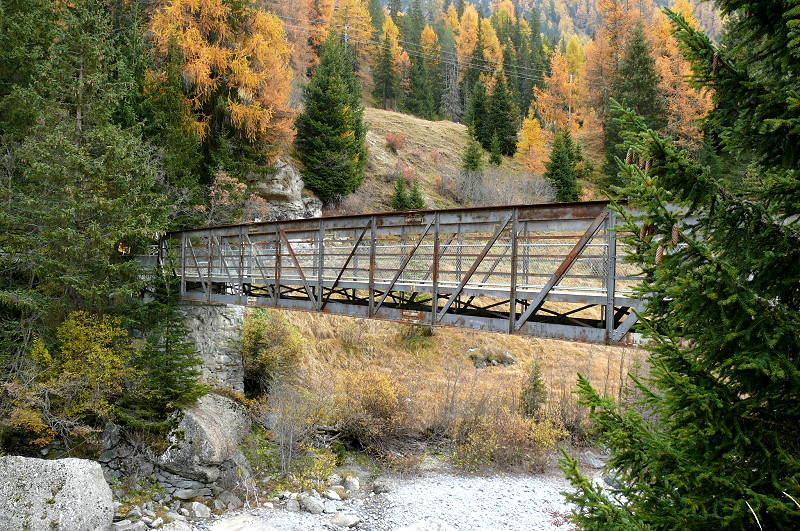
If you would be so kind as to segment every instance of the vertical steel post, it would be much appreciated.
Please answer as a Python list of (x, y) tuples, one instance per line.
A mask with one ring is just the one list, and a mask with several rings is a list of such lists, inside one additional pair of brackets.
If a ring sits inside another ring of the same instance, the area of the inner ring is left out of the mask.
[(432, 274), (431, 312), (430, 322), (433, 327), (436, 322), (436, 318), (438, 311), (438, 290), (439, 268), (440, 240), (440, 212), (435, 212), (433, 253)]
[(208, 240), (208, 263), (207, 270), (208, 274), (206, 286), (206, 298), (209, 303), (211, 299), (211, 294), (212, 288), (211, 288), (213, 273), (213, 236), (209, 233)]
[(277, 307), (279, 302), (280, 294), (281, 262), (281, 252), (280, 248), (281, 246), (280, 229), (278, 224), (276, 222), (275, 229), (275, 237), (274, 242), (275, 256), (275, 260), (274, 264), (275, 268), (275, 275), (273, 287), (273, 297), (274, 299), (273, 304)]
[(615, 227), (616, 219), (615, 212), (609, 209), (608, 215), (605, 222), (606, 256), (606, 294), (605, 317), (605, 342), (608, 344), (612, 342), (615, 323), (615, 298), (616, 260), (617, 260)]
[(317, 296), (318, 310), (322, 309), (324, 289), (324, 261), (325, 253), (324, 244), (325, 232), (323, 219), (320, 218), (318, 232), (318, 246), (316, 259), (317, 261), (317, 279), (318, 283), (317, 292)]
[(512, 334), (514, 331), (516, 312), (517, 269), (518, 251), (518, 210), (515, 206), (512, 211), (512, 228), (510, 246), (511, 244), (511, 267), (509, 287), (510, 287), (509, 302), (509, 324), (508, 333)]
[(368, 300), (368, 313), (369, 317), (373, 317), (375, 313), (375, 284), (376, 256), (376, 232), (377, 224), (376, 217), (372, 215), (370, 225), (370, 257), (369, 261)]
[(239, 231), (239, 264), (238, 268), (239, 270), (239, 303), (245, 305), (247, 304), (247, 299), (244, 293), (244, 268), (245, 264), (244, 253), (244, 226), (240, 224)]

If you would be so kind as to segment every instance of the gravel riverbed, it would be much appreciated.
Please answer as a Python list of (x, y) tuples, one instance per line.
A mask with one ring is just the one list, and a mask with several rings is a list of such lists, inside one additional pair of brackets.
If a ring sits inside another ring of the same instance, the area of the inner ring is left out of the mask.
[(338, 513), (313, 515), (306, 512), (289, 512), (281, 504), (242, 510), (226, 514), (216, 519), (182, 526), (175, 531), (292, 531), (342, 530), (348, 528), (336, 525), (335, 517), (356, 516), (359, 522), (350, 528), (361, 531), (463, 531), (472, 530), (501, 531), (565, 530), (573, 528), (564, 517), (569, 511), (561, 492), (569, 489), (569, 485), (559, 472), (535, 475), (464, 476), (445, 471), (429, 470), (414, 476), (387, 475), (379, 479), (386, 492), (375, 493), (369, 484), (340, 506)]

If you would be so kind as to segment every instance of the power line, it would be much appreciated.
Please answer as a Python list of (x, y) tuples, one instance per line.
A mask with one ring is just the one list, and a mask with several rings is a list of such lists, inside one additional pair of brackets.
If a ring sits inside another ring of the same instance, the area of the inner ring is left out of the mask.
[[(544, 75), (550, 75), (549, 71), (536, 68), (493, 61), (485, 58), (469, 57), (470, 64), (459, 65), (463, 68), (470, 68), (486, 72), (501, 69), (511, 76), (529, 80), (544, 80)], [(419, 44), (397, 39), (398, 44), (403, 45), (404, 50), (410, 55), (421, 56), (416, 54), (425, 54), (430, 58), (439, 60), (439, 57), (433, 57)], [(275, 15), (280, 19), (306, 23), (316, 27), (325, 23), (283, 15)], [(453, 61), (458, 61), (458, 54), (450, 51), (441, 51), (442, 59), (446, 60), (447, 64), (453, 64)], [(327, 29), (317, 28), (311, 28), (295, 25), (289, 26), (299, 31), (310, 32), (327, 33)], [(373, 40), (358, 42), (368, 45), (382, 47), (383, 43)], [(338, 29), (348, 28), (345, 26), (329, 23), (328, 26)]]
[[(498, 69), (491, 65), (500, 65), (508, 76), (531, 81), (546, 81), (543, 75), (527, 74), (524, 70), (541, 71), (536, 69), (529, 69), (482, 59), (483, 64), (472, 62), (463, 65), (458, 62), (457, 54), (450, 52), (442, 52), (440, 57), (425, 51), (421, 46), (413, 43), (408, 43), (421, 50), (409, 49), (404, 50), (409, 56), (438, 61), (447, 65), (489, 73), (493, 73)], [(284, 23), (284, 27), (310, 34), (327, 34), (326, 30)], [(373, 40), (362, 40), (354, 38), (351, 32), (348, 36), (348, 42), (372, 46), (382, 49), (387, 48), (383, 43)], [(297, 20), (292, 17), (279, 17), (288, 19)]]

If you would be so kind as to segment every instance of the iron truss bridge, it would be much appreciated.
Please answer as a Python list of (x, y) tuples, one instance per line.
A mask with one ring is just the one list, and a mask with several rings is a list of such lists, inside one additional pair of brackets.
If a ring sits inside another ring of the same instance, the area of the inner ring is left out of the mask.
[(477, 330), (607, 344), (635, 344), (637, 334), (631, 333), (643, 301), (633, 298), (633, 288), (640, 278), (635, 267), (620, 260), (626, 251), (617, 239), (615, 214), (606, 201), (556, 204), (403, 212), (293, 220), (214, 227), (168, 233), (161, 241), (159, 263), (179, 278), (181, 299), (315, 312), (434, 326), (452, 326)]

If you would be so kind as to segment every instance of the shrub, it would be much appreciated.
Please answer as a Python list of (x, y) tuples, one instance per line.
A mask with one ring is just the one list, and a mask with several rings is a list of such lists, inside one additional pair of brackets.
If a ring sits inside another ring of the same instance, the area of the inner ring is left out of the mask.
[(406, 148), (406, 136), (401, 133), (388, 133), (384, 136), (388, 147), (392, 152), (396, 154), (400, 150)]
[(355, 446), (378, 455), (386, 455), (402, 444), (413, 431), (408, 404), (410, 400), (406, 389), (385, 374), (373, 369), (355, 374), (351, 380), (346, 382), (347, 388), (345, 392), (344, 403), (340, 416), (342, 435)]
[(298, 330), (288, 322), (282, 312), (273, 310), (256, 309), (249, 313), (244, 322), (242, 353), (244, 368), (245, 391), (252, 395), (268, 392), (274, 381), (280, 377), (290, 376), (296, 368), (302, 356), (303, 350), (302, 339)]

